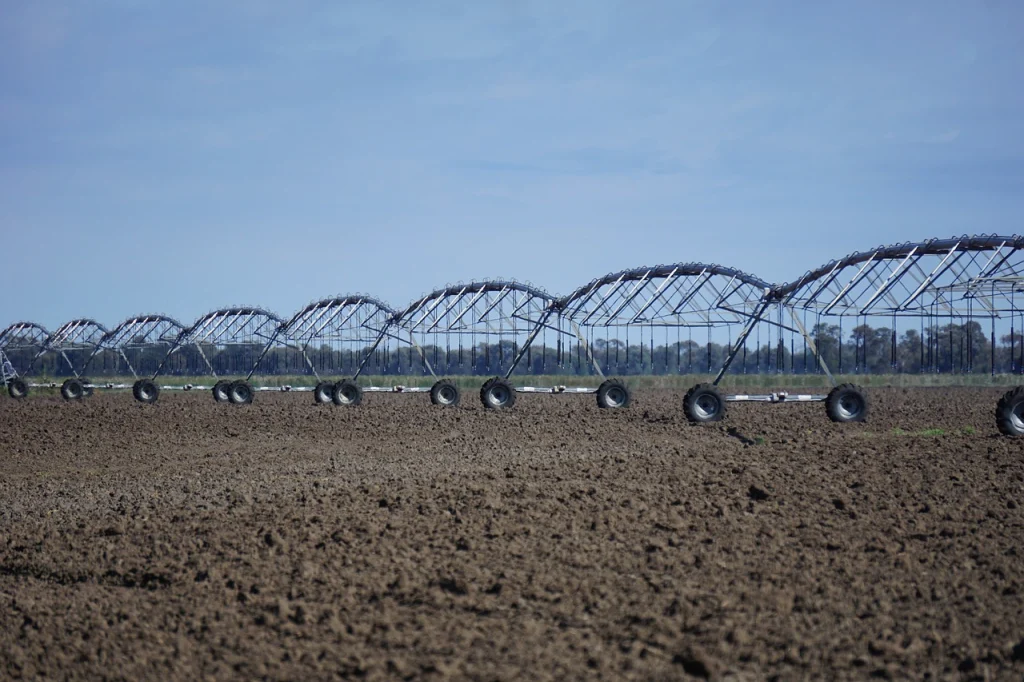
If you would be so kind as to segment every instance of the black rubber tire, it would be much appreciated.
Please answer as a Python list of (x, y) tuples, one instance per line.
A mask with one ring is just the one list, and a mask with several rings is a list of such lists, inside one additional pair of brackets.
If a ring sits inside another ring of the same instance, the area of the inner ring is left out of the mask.
[(362, 389), (352, 380), (345, 379), (335, 383), (332, 399), (335, 405), (342, 406), (357, 406), (361, 404), (362, 396)]
[(826, 414), (831, 421), (837, 423), (862, 422), (866, 421), (868, 416), (868, 402), (863, 390), (858, 386), (849, 383), (840, 385), (831, 390), (825, 401)]
[(91, 380), (87, 378), (83, 377), (79, 377), (79, 381), (83, 386), (83, 397), (90, 397), (93, 395), (94, 389), (91, 384)]
[(486, 409), (509, 409), (514, 406), (516, 399), (516, 394), (514, 389), (509, 382), (500, 377), (493, 377), (484, 383), (480, 390), (480, 398), (483, 405)]
[(631, 394), (628, 388), (622, 380), (618, 379), (606, 379), (599, 387), (596, 394), (598, 407), (602, 409), (618, 409), (628, 407), (631, 400)]
[(212, 392), (215, 402), (230, 402), (230, 397), (229, 392), (232, 382), (225, 380), (218, 380), (212, 388)]
[(72, 378), (66, 380), (62, 385), (60, 391), (64, 400), (69, 401), (81, 399), (85, 394), (85, 392), (81, 382), (77, 378)]
[(1010, 390), (1001, 397), (997, 404), (995, 412), (997, 428), (1001, 434), (1009, 436), (1024, 436), (1024, 385)]
[(433, 405), (438, 405), (442, 407), (457, 407), (460, 402), (460, 392), (456, 384), (448, 379), (442, 379), (434, 383), (430, 391), (430, 400)]
[(683, 401), (684, 414), (690, 423), (705, 423), (721, 421), (725, 416), (727, 409), (727, 403), (715, 385), (706, 383), (693, 386), (685, 395)]
[(314, 400), (316, 404), (329, 404), (333, 402), (334, 388), (334, 384), (330, 382), (320, 381), (316, 386), (313, 393)]
[(237, 405), (250, 404), (253, 402), (254, 392), (249, 383), (243, 380), (238, 380), (230, 384), (228, 391), (231, 403)]
[(17, 400), (27, 397), (29, 393), (29, 389), (27, 384), (23, 379), (16, 377), (8, 381), (8, 392), (10, 397)]
[(160, 391), (158, 386), (152, 381), (148, 379), (137, 381), (133, 389), (134, 398), (139, 402), (146, 404), (152, 404), (156, 402), (159, 396)]

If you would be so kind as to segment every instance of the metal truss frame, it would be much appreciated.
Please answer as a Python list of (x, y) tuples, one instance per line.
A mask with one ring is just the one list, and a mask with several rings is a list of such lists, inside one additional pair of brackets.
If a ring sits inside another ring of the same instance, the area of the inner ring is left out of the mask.
[[(587, 340), (596, 329), (663, 328), (742, 328), (713, 383), (718, 384), (760, 323), (782, 330), (801, 335), (829, 380), (835, 382), (805, 325), (807, 318), (892, 318), (895, 339), (896, 318), (991, 320), (994, 340), (997, 322), (1010, 327), (1012, 344), (1015, 317), (1024, 325), (1024, 237), (981, 234), (904, 243), (859, 251), (829, 262), (788, 283), (774, 284), (731, 267), (695, 262), (640, 267), (607, 274), (560, 298), (530, 284), (502, 279), (448, 285), (421, 297), (399, 312), (376, 298), (359, 294), (331, 297), (309, 304), (286, 321), (259, 307), (237, 306), (210, 312), (187, 327), (164, 315), (146, 315), (129, 318), (110, 331), (92, 319), (75, 319), (52, 332), (32, 322), (16, 322), (0, 332), (0, 351), (23, 358), (27, 374), (46, 353), (56, 353), (79, 379), (99, 353), (112, 352), (127, 360), (126, 350), (156, 346), (169, 348), (151, 378), (156, 379), (184, 347), (197, 349), (177, 360), (217, 378), (217, 363), (206, 354), (212, 349), (235, 345), (250, 346), (252, 355), (238, 353), (239, 373), (249, 380), (272, 350), (289, 348), (288, 362), (294, 361), (318, 379), (327, 372), (310, 354), (317, 342), (351, 353), (354, 379), (360, 377), (375, 351), (391, 342), (408, 345), (401, 358), (418, 353), (417, 368), (436, 377), (445, 371), (437, 361), (439, 353), (447, 357), (456, 342), (461, 349), (469, 338), (473, 348), (499, 349), (498, 372), (509, 380), (541, 333), (553, 332), (559, 340), (558, 355), (562, 358), (562, 337), (578, 341), (576, 366), (583, 367), (582, 348), (594, 373), (604, 376)], [(137, 366), (128, 361), (129, 370), (138, 378)], [(739, 399), (762, 399), (757, 396), (735, 396)]]
[[(423, 348), (432, 345), (437, 350), (440, 338), (444, 339), (445, 355), (450, 358), (450, 349), (454, 338), (460, 349), (467, 338), (471, 343), (474, 354), (478, 338), (486, 343), (489, 352), (490, 342), (497, 341), (499, 345), (499, 369), (505, 365), (505, 342), (511, 339), (512, 348), (507, 367), (499, 372), (508, 380), (529, 352), (530, 347), (542, 330), (551, 329), (563, 335), (565, 331), (552, 323), (552, 317), (560, 313), (559, 298), (533, 285), (512, 280), (486, 280), (445, 286), (419, 298), (398, 315), (388, 336), (415, 347), (431, 376), (439, 376)], [(528, 392), (547, 392), (548, 388), (522, 387), (516, 390)], [(559, 392), (574, 392), (574, 389), (559, 388)]]
[(172, 347), (185, 329), (184, 325), (173, 318), (160, 314), (134, 316), (126, 319), (104, 335), (97, 344), (93, 352), (86, 361), (83, 370), (87, 369), (96, 356), (105, 351), (115, 352), (123, 360), (134, 378), (140, 378), (138, 372), (128, 356), (128, 351), (142, 351), (158, 347)]
[(581, 329), (647, 327), (652, 328), (715, 328), (742, 324), (745, 328), (740, 340), (728, 353), (725, 366), (716, 381), (716, 385), (753, 327), (760, 321), (773, 322), (765, 316), (766, 304), (773, 285), (762, 279), (737, 269), (715, 264), (688, 262), (628, 269), (603, 276), (579, 288), (560, 301), (561, 314), (569, 323), (586, 348), (589, 361), (598, 374), (603, 374), (594, 359)]
[(563, 316), (582, 326), (605, 327), (618, 327), (638, 324), (677, 327), (703, 327), (740, 324), (751, 318), (773, 285), (757, 277), (735, 269), (714, 264), (692, 263), (635, 268), (605, 275), (578, 289), (559, 301)]
[(885, 246), (854, 253), (809, 272), (793, 282), (775, 287), (772, 297), (781, 305), (822, 315), (912, 317), (934, 315), (936, 310), (955, 316), (998, 316), (1021, 313), (1022, 307), (1013, 294), (1024, 293), (1024, 237), (1012, 236), (980, 235)]
[(41, 351), (45, 350), (47, 340), (52, 335), (46, 328), (39, 324), (27, 321), (20, 321), (12, 324), (0, 332), (0, 350), (10, 354), (11, 352), (26, 351), (32, 354), (28, 364), (21, 373), (26, 374), (30, 372)]
[(183, 330), (174, 341), (160, 365), (152, 376), (153, 381), (160, 375), (173, 355), (186, 347), (195, 347), (210, 375), (216, 378), (218, 374), (203, 348), (239, 345), (259, 346), (261, 351), (245, 376), (246, 382), (251, 378), (259, 364), (281, 332), (284, 321), (273, 313), (257, 307), (247, 306), (237, 306), (214, 311), (200, 317), (189, 327)]
[(389, 335), (398, 315), (388, 304), (371, 296), (359, 294), (353, 294), (328, 298), (306, 305), (283, 325), (275, 341), (278, 345), (299, 351), (310, 371), (319, 380), (323, 377), (308, 353), (315, 342), (328, 345), (332, 350), (338, 349), (359, 355), (358, 366), (352, 378), (357, 378), (362, 372), (367, 362), (382, 341)]
[[(102, 338), (109, 332), (104, 326), (92, 319), (82, 318), (69, 321), (62, 325), (47, 338), (45, 345), (37, 354), (33, 360), (33, 364), (43, 355), (47, 352), (53, 352), (60, 356), (67, 364), (75, 378), (81, 378), (89, 362), (99, 346)], [(89, 353), (79, 368), (67, 353), (84, 352)]]
[[(795, 281), (773, 288), (772, 301), (799, 323), (797, 311), (820, 318), (883, 317), (892, 320), (894, 347), (896, 320), (902, 318), (926, 320), (989, 318), (991, 328), (991, 369), (995, 372), (996, 321), (1009, 319), (1012, 339), (1014, 316), (1024, 316), (1024, 237), (992, 235), (959, 236), (878, 247), (854, 253), (810, 271)], [(973, 355), (968, 351), (968, 366), (973, 362)], [(828, 370), (819, 356), (818, 361), (828, 374)]]

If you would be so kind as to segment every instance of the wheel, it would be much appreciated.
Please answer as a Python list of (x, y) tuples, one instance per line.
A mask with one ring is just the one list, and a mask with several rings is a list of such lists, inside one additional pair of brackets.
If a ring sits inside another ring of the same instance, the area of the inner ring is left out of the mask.
[(212, 391), (213, 396), (216, 402), (226, 402), (230, 401), (229, 389), (232, 384), (232, 382), (225, 380), (219, 380), (214, 384)]
[(61, 387), (61, 394), (64, 399), (68, 401), (81, 399), (84, 395), (84, 389), (81, 382), (77, 379), (73, 378), (65, 381)]
[(332, 399), (335, 404), (341, 406), (356, 406), (361, 403), (362, 395), (362, 389), (353, 381), (346, 379), (338, 382), (334, 386)]
[(825, 402), (826, 412), (830, 420), (837, 423), (854, 422), (865, 422), (868, 414), (868, 402), (861, 388), (853, 384), (841, 384), (833, 389), (828, 395)]
[(327, 404), (332, 402), (334, 391), (334, 384), (322, 381), (317, 384), (314, 390), (314, 399), (316, 404)]
[(252, 403), (254, 395), (252, 387), (245, 380), (240, 380), (231, 383), (228, 388), (228, 393), (231, 403), (238, 405)]
[(22, 399), (28, 396), (29, 390), (27, 383), (22, 379), (16, 377), (8, 381), (8, 392), (10, 397), (16, 399)]
[(83, 377), (79, 377), (78, 381), (82, 384), (83, 390), (83, 397), (89, 397), (93, 396), (94, 388), (91, 383), (90, 379)]
[(689, 422), (694, 423), (716, 422), (722, 420), (726, 413), (726, 402), (715, 385), (706, 383), (696, 385), (685, 394), (683, 401), (684, 414)]
[(133, 388), (133, 394), (137, 401), (147, 404), (151, 404), (156, 402), (159, 396), (159, 387), (151, 380), (145, 379), (137, 382)]
[(458, 387), (451, 380), (443, 379), (436, 382), (432, 387), (430, 391), (430, 399), (432, 404), (444, 407), (458, 407), (460, 400), (460, 393)]
[(996, 417), (997, 427), (1001, 434), (1011, 436), (1024, 436), (1024, 385), (1010, 390), (1001, 397), (996, 406)]
[(631, 396), (629, 389), (620, 379), (608, 379), (599, 386), (597, 393), (597, 404), (599, 408), (606, 409), (613, 409), (626, 407), (630, 404)]
[(488, 409), (507, 409), (513, 407), (516, 399), (515, 390), (506, 380), (500, 377), (495, 377), (485, 382), (480, 391), (480, 396), (483, 406)]

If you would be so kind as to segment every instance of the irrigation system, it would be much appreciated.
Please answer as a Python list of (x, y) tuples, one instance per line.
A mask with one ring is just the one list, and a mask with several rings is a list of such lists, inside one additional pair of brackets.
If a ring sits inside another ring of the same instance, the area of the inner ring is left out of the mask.
[[(97, 388), (130, 389), (139, 402), (154, 403), (162, 390), (210, 390), (216, 401), (247, 404), (258, 390), (310, 391), (316, 403), (358, 406), (365, 391), (428, 393), (433, 404), (451, 408), (461, 403), (458, 375), (491, 375), (479, 391), (486, 409), (510, 409), (519, 393), (592, 393), (601, 409), (628, 407), (632, 398), (623, 373), (707, 374), (710, 379), (689, 389), (682, 404), (687, 418), (695, 423), (721, 420), (730, 402), (824, 402), (828, 417), (836, 422), (863, 421), (868, 414), (868, 396), (856, 385), (836, 383), (835, 374), (861, 373), (878, 366), (881, 345), (868, 323), (883, 321), (892, 371), (941, 372), (1024, 372), (1024, 236), (975, 235), (883, 246), (859, 251), (811, 270), (791, 282), (775, 284), (727, 266), (690, 262), (627, 269), (600, 277), (560, 297), (530, 284), (504, 279), (445, 285), (398, 309), (367, 294), (338, 295), (308, 304), (286, 320), (255, 306), (238, 306), (212, 311), (187, 326), (165, 315), (132, 316), (109, 331), (93, 319), (74, 319), (52, 332), (33, 322), (16, 322), (0, 332), (1, 375), (11, 397), (24, 398), (31, 388), (59, 386), (40, 377), (69, 376), (59, 387), (65, 400), (81, 400)], [(719, 389), (724, 376), (751, 370), (820, 374), (825, 385), (818, 393), (725, 394)], [(1024, 436), (1024, 387), (1007, 392), (996, 408), (1001, 432)], [(590, 387), (535, 386), (527, 378), (562, 374), (592, 376)], [(312, 376), (316, 386), (253, 386), (253, 376)], [(432, 387), (409, 387), (387, 379), (413, 375), (432, 377)], [(135, 380), (92, 383), (86, 373)], [(207, 375), (209, 384), (189, 383)], [(854, 343), (844, 351), (847, 333)]]

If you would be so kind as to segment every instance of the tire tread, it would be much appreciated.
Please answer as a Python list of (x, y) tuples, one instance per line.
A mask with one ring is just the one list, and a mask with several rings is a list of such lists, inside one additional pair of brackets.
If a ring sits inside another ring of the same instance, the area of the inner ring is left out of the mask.
[(1014, 428), (1010, 417), (1010, 413), (1014, 404), (1024, 399), (1024, 386), (1018, 386), (1006, 392), (999, 400), (996, 405), (995, 412), (996, 422), (997, 428), (1002, 435), (1009, 436), (1020, 436), (1024, 434), (1017, 432)]

